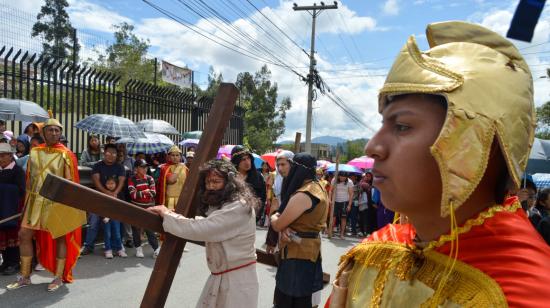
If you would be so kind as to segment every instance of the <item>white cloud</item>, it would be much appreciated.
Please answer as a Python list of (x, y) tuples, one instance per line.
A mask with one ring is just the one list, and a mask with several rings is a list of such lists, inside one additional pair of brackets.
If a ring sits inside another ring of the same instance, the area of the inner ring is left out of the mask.
[(131, 19), (123, 16), (105, 7), (83, 0), (70, 0), (68, 10), (73, 26), (78, 28), (82, 28), (111, 33), (113, 29), (112, 25), (124, 22), (132, 23)]
[(389, 15), (398, 15), (400, 10), (399, 5), (397, 0), (388, 0), (383, 4), (382, 9), (383, 13)]
[[(511, 40), (524, 56), (525, 60), (530, 66), (533, 75), (534, 87), (534, 97), (535, 105), (539, 106), (546, 102), (550, 99), (550, 95), (549, 78), (541, 79), (540, 77), (546, 75), (544, 70), (550, 66), (550, 58), (543, 52), (550, 52), (550, 44), (539, 44), (542, 42), (548, 42), (550, 39), (550, 21), (542, 15), (536, 27), (532, 43), (528, 43), (515, 40)], [(508, 30), (515, 9), (515, 5), (507, 9), (499, 10), (495, 10), (488, 13), (478, 13), (472, 16), (471, 20), (480, 24), (504, 36)]]

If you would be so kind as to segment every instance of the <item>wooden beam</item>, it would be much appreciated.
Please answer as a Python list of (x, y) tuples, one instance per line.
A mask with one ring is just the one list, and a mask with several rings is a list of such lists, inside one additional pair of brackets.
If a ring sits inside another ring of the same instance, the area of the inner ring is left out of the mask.
[(301, 148), (301, 134), (300, 132), (296, 132), (295, 136), (294, 151), (295, 154), (301, 152), (300, 150)]
[[(219, 88), (213, 104), (211, 108), (205, 128), (199, 142), (200, 145), (191, 165), (189, 172), (176, 206), (176, 212), (188, 217), (194, 217), (196, 209), (196, 196), (200, 188), (199, 177), (200, 167), (209, 160), (215, 158), (222, 141), (225, 130), (229, 123), (236, 101), (239, 91), (233, 84), (226, 83), (222, 83)], [(172, 235), (167, 234), (166, 239), (162, 245), (159, 256), (158, 256), (142, 302), (140, 307), (149, 308), (163, 307), (167, 297), (185, 246), (186, 242)]]

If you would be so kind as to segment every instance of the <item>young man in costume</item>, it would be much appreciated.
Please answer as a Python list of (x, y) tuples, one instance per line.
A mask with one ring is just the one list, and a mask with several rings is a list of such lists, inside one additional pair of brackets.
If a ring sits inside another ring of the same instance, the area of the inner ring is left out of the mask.
[(161, 170), (158, 182), (157, 195), (157, 204), (166, 206), (169, 209), (173, 210), (175, 207), (189, 171), (181, 159), (181, 150), (176, 146), (172, 146), (169, 150), (167, 156), (167, 163), (160, 166)]
[(383, 125), (368, 143), (365, 153), (374, 159), (374, 186), (380, 190), (383, 202), (390, 209), (407, 218), (410, 224), (391, 224), (378, 231), (343, 256), (328, 307), (362, 307), (366, 306), (403, 307), (544, 307), (548, 302), (547, 289), (550, 284), (550, 250), (528, 220), (516, 197), (506, 198), (507, 189), (520, 187), (534, 135), (535, 121), (533, 99), (533, 85), (530, 70), (517, 49), (507, 40), (495, 33), (480, 26), (461, 22), (445, 22), (428, 25), (427, 36), (431, 49), (420, 53), (413, 36), (409, 39), (394, 63), (379, 96), (379, 110), (383, 117)]
[(81, 237), (81, 226), (86, 223), (85, 212), (46, 199), (38, 194), (46, 177), (50, 173), (78, 183), (79, 179), (76, 156), (67, 148), (59, 142), (62, 132), (62, 125), (56, 119), (48, 119), (42, 129), (45, 143), (33, 148), (30, 153), (27, 170), (26, 195), (23, 216), (19, 233), (20, 245), (21, 272), (17, 281), (7, 286), (7, 290), (14, 290), (31, 284), (30, 276), (33, 251), (32, 239), (34, 234), (36, 240), (38, 260), (46, 269), (54, 274), (54, 280), (47, 286), (48, 291), (55, 291), (61, 287), (64, 282), (73, 282), (72, 270), (79, 256)]

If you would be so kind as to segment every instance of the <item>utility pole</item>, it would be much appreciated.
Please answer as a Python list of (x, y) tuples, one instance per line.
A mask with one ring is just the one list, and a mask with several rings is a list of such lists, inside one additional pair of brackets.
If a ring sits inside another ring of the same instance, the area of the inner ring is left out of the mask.
[(310, 58), (310, 62), (309, 73), (307, 77), (308, 89), (308, 101), (307, 110), (306, 127), (305, 148), (305, 152), (311, 153), (311, 140), (312, 118), (313, 85), (314, 81), (314, 75), (315, 67), (316, 63), (314, 55), (315, 51), (315, 33), (316, 19), (324, 10), (329, 9), (337, 9), (338, 5), (335, 0), (333, 5), (326, 5), (322, 1), (320, 6), (315, 3), (311, 6), (299, 6), (294, 3), (293, 10), (296, 11), (308, 11), (312, 17), (312, 30), (311, 39)]

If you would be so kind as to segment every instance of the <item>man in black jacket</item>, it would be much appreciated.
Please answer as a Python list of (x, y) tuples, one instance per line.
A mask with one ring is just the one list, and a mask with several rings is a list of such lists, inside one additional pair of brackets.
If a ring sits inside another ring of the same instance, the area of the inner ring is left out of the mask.
[(241, 145), (236, 145), (231, 152), (231, 162), (233, 163), (239, 174), (251, 187), (261, 202), (260, 209), (257, 210), (256, 215), (258, 221), (265, 205), (266, 199), (266, 187), (265, 182), (262, 176), (258, 170), (254, 166), (254, 159), (251, 152), (248, 149)]

